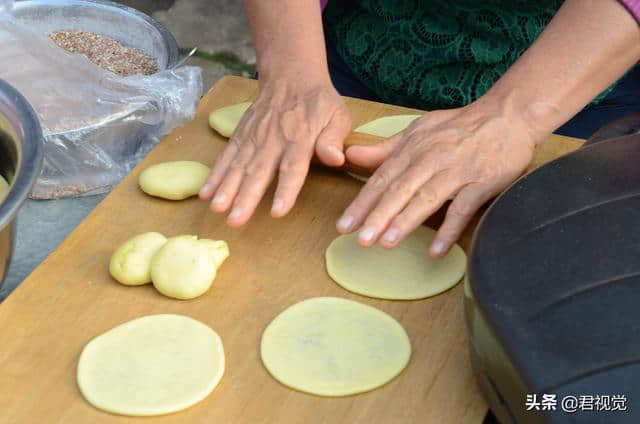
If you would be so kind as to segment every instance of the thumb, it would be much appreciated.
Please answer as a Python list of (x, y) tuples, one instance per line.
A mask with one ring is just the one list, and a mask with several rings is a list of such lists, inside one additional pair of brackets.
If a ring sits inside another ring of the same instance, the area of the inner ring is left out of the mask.
[(345, 161), (345, 157), (343, 151), (343, 141), (351, 129), (351, 122), (348, 115), (340, 114), (335, 114), (318, 136), (315, 147), (316, 154), (322, 163), (328, 166), (337, 167), (343, 165)]
[(370, 169), (378, 168), (385, 160), (391, 156), (401, 138), (400, 134), (390, 137), (379, 143), (370, 145), (358, 145), (352, 146), (347, 149), (346, 154), (348, 161), (355, 165)]

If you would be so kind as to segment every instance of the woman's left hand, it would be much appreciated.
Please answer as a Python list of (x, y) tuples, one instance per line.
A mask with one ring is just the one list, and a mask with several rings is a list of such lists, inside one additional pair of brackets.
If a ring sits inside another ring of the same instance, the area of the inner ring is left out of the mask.
[(430, 255), (436, 258), (443, 257), (457, 240), (474, 213), (487, 201), (502, 191), (524, 171), (532, 158), (535, 145), (546, 134), (537, 134), (524, 119), (516, 119), (497, 109), (477, 102), (463, 108), (430, 112), (400, 133), (376, 145), (370, 146), (352, 146), (345, 152), (349, 161), (360, 166), (377, 169), (339, 220), (337, 226), (339, 233), (350, 233), (360, 228), (358, 243), (367, 248), (378, 242), (384, 247), (393, 248), (435, 212), (448, 200), (453, 200), (429, 250)]

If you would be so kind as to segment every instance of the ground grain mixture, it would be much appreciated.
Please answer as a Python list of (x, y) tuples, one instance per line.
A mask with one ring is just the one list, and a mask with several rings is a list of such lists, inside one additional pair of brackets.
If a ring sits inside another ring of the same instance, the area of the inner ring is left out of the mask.
[(125, 46), (120, 42), (112, 38), (91, 32), (62, 30), (53, 32), (49, 36), (58, 46), (71, 53), (83, 54), (94, 63), (104, 69), (122, 76), (127, 76), (139, 74), (148, 75), (156, 73), (158, 69), (155, 59), (138, 49)]

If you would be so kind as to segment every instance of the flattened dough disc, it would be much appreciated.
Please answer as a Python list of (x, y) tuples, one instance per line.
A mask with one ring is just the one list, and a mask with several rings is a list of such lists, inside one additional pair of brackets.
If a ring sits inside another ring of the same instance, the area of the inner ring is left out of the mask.
[(215, 130), (223, 136), (228, 138), (231, 137), (237, 126), (247, 109), (251, 106), (252, 102), (245, 102), (220, 108), (212, 112), (209, 117), (209, 125)]
[[(380, 118), (366, 123), (356, 128), (353, 132), (358, 132), (381, 137), (390, 137), (403, 130), (411, 124), (416, 119), (421, 117), (421, 115), (393, 115)], [(350, 172), (346, 172), (353, 178), (363, 182), (367, 181), (368, 177)]]
[(357, 132), (384, 137), (390, 137), (403, 130), (412, 122), (422, 115), (393, 115), (391, 116), (386, 116), (366, 123), (356, 128), (353, 132)]
[(435, 235), (435, 231), (421, 225), (397, 247), (389, 250), (376, 245), (368, 249), (360, 247), (356, 241), (357, 234), (343, 235), (334, 239), (327, 249), (325, 255), (327, 271), (331, 278), (346, 290), (369, 297), (397, 300), (419, 299), (439, 294), (456, 285), (464, 275), (466, 266), (466, 254), (456, 243), (444, 259), (434, 260), (428, 256), (428, 248)]
[(305, 300), (291, 306), (278, 315), (265, 329), (261, 342), (261, 355), (263, 363), (271, 375), (283, 384), (297, 390), (322, 396), (344, 396), (368, 391), (383, 385), (399, 374), (408, 363), (411, 352), (410, 341), (403, 327), (394, 319), (382, 311), (364, 304), (345, 299), (330, 297), (318, 297)]
[(224, 371), (224, 353), (221, 339), (211, 328), (187, 316), (165, 314), (147, 316), (129, 321), (110, 330), (95, 338), (86, 345), (80, 357), (77, 370), (77, 381), (82, 394), (89, 403), (100, 409), (117, 414), (136, 416), (151, 416), (171, 413), (185, 409), (199, 402), (211, 393), (220, 380)]

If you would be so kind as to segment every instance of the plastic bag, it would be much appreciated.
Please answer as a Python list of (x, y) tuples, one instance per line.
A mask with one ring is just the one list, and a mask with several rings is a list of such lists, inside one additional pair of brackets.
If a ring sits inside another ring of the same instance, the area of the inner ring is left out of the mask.
[(12, 0), (0, 0), (0, 64), (0, 77), (10, 83), (26, 97), (37, 113), (45, 136), (43, 168), (31, 194), (32, 198), (53, 198), (101, 193), (107, 191), (123, 177), (166, 133), (195, 114), (195, 107), (202, 94), (201, 68), (185, 67), (174, 70), (161, 71), (153, 75), (122, 77), (102, 69), (83, 56), (69, 53), (55, 45), (46, 35), (37, 33), (16, 21), (2, 9), (10, 11)]

